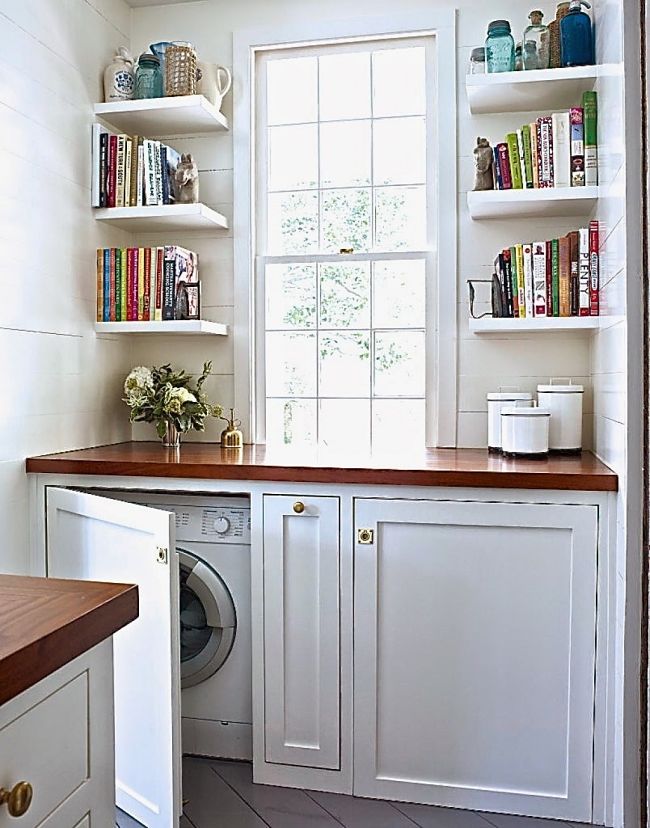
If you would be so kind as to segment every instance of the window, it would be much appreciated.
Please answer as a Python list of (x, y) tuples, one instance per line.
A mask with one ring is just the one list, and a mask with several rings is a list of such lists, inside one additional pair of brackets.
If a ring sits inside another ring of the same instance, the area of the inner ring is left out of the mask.
[[(437, 33), (429, 30), (406, 36), (358, 37), (307, 45), (248, 47), (255, 110), (249, 113), (253, 134), (250, 147), (254, 173), (246, 180), (253, 198), (248, 245), (256, 276), (250, 298), (251, 336), (247, 354), (253, 366), (253, 440), (273, 445), (323, 445), (342, 450), (375, 448), (395, 444), (417, 446), (438, 442), (438, 423), (440, 303), (438, 250), (440, 185), (437, 66), (440, 58)], [(455, 332), (455, 270), (452, 302), (446, 307)], [(449, 166), (455, 170), (455, 124), (449, 126), (453, 156)], [(455, 179), (449, 197), (455, 217)], [(453, 37), (445, 49), (453, 55)]]

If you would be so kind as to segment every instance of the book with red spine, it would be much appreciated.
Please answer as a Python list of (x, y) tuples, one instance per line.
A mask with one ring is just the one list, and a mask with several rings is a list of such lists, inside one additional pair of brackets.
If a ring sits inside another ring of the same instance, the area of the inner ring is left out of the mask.
[(547, 316), (549, 317), (553, 316), (553, 246), (552, 241), (548, 240), (546, 243), (546, 294)]
[(510, 164), (510, 160), (508, 144), (504, 142), (497, 144), (496, 148), (498, 153), (499, 163), (499, 168), (501, 173), (502, 189), (507, 190), (513, 188), (513, 179)]
[(590, 298), (590, 316), (599, 316), (600, 309), (599, 306), (599, 224), (597, 220), (592, 220), (589, 225), (589, 259), (590, 281), (590, 288), (589, 292)]
[(143, 321), (150, 321), (151, 279), (151, 249), (147, 246), (144, 250), (144, 285), (143, 308)]
[(156, 289), (155, 312), (155, 321), (162, 321), (163, 295), (164, 267), (164, 247), (156, 247)]
[(132, 318), (132, 261), (131, 248), (127, 248), (126, 255), (126, 321), (133, 321)]
[(109, 138), (108, 167), (107, 180), (107, 207), (116, 207), (116, 185), (117, 163), (117, 148), (118, 136), (110, 133)]

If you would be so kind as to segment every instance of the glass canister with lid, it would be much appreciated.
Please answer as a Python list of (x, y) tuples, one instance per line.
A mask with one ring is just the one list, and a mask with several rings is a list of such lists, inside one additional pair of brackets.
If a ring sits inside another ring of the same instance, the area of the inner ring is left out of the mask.
[(487, 37), (485, 45), (487, 72), (492, 73), (515, 71), (515, 44), (509, 21), (505, 20), (494, 20), (488, 25)]
[(135, 76), (135, 90), (134, 97), (137, 99), (146, 99), (163, 97), (163, 77), (160, 62), (160, 58), (154, 54), (146, 52), (140, 55)]
[(485, 74), (486, 68), (485, 47), (478, 47), (471, 50), (468, 71), (470, 75)]
[(532, 394), (528, 392), (523, 392), (516, 388), (502, 388), (497, 392), (491, 392), (487, 394), (488, 423), (488, 452), (493, 453), (501, 453), (502, 449), (501, 414), (502, 409), (512, 407), (532, 407)]
[(537, 389), (539, 404), (551, 412), (551, 417), (549, 439), (549, 451), (556, 453), (577, 454), (582, 451), (582, 424), (584, 389), (583, 385), (573, 384), (569, 378), (549, 379), (549, 384), (539, 385)]

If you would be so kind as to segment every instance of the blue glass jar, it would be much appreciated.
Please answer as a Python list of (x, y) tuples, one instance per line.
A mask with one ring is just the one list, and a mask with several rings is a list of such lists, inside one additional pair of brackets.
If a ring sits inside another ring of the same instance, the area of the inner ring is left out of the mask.
[(148, 53), (144, 53), (139, 57), (135, 78), (134, 98), (139, 99), (157, 98), (163, 96), (163, 77), (160, 64), (160, 59), (155, 55)]
[(488, 26), (487, 38), (485, 43), (487, 72), (492, 73), (515, 71), (515, 44), (511, 32), (510, 23), (506, 20), (494, 20)]
[(590, 4), (584, 0), (571, 0), (568, 13), (561, 21), (560, 27), (562, 66), (567, 67), (593, 65), (595, 61), (594, 56), (594, 47), (592, 23), (589, 15), (582, 11), (582, 7), (591, 8)]

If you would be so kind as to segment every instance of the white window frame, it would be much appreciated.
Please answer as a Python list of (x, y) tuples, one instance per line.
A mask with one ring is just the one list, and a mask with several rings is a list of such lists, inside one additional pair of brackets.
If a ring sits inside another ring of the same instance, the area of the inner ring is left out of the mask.
[(234, 285), (235, 289), (234, 336), (235, 405), (241, 418), (247, 441), (264, 442), (263, 421), (260, 411), (265, 401), (257, 399), (258, 371), (264, 371), (264, 363), (259, 361), (261, 333), (258, 329), (257, 298), (256, 249), (257, 219), (255, 172), (257, 166), (255, 126), (256, 119), (255, 72), (257, 52), (292, 46), (315, 46), (328, 43), (428, 35), (436, 36), (435, 65), (436, 90), (438, 105), (433, 114), (437, 156), (441, 159), (430, 176), (429, 189), (433, 188), (436, 249), (433, 284), (427, 284), (427, 310), (426, 445), (433, 447), (455, 447), (457, 426), (457, 257), (456, 10), (442, 10), (417, 14), (396, 14), (388, 18), (365, 18), (343, 21), (299, 23), (272, 29), (235, 33), (233, 37), (233, 63), (236, 82), (233, 125), (234, 153)]

